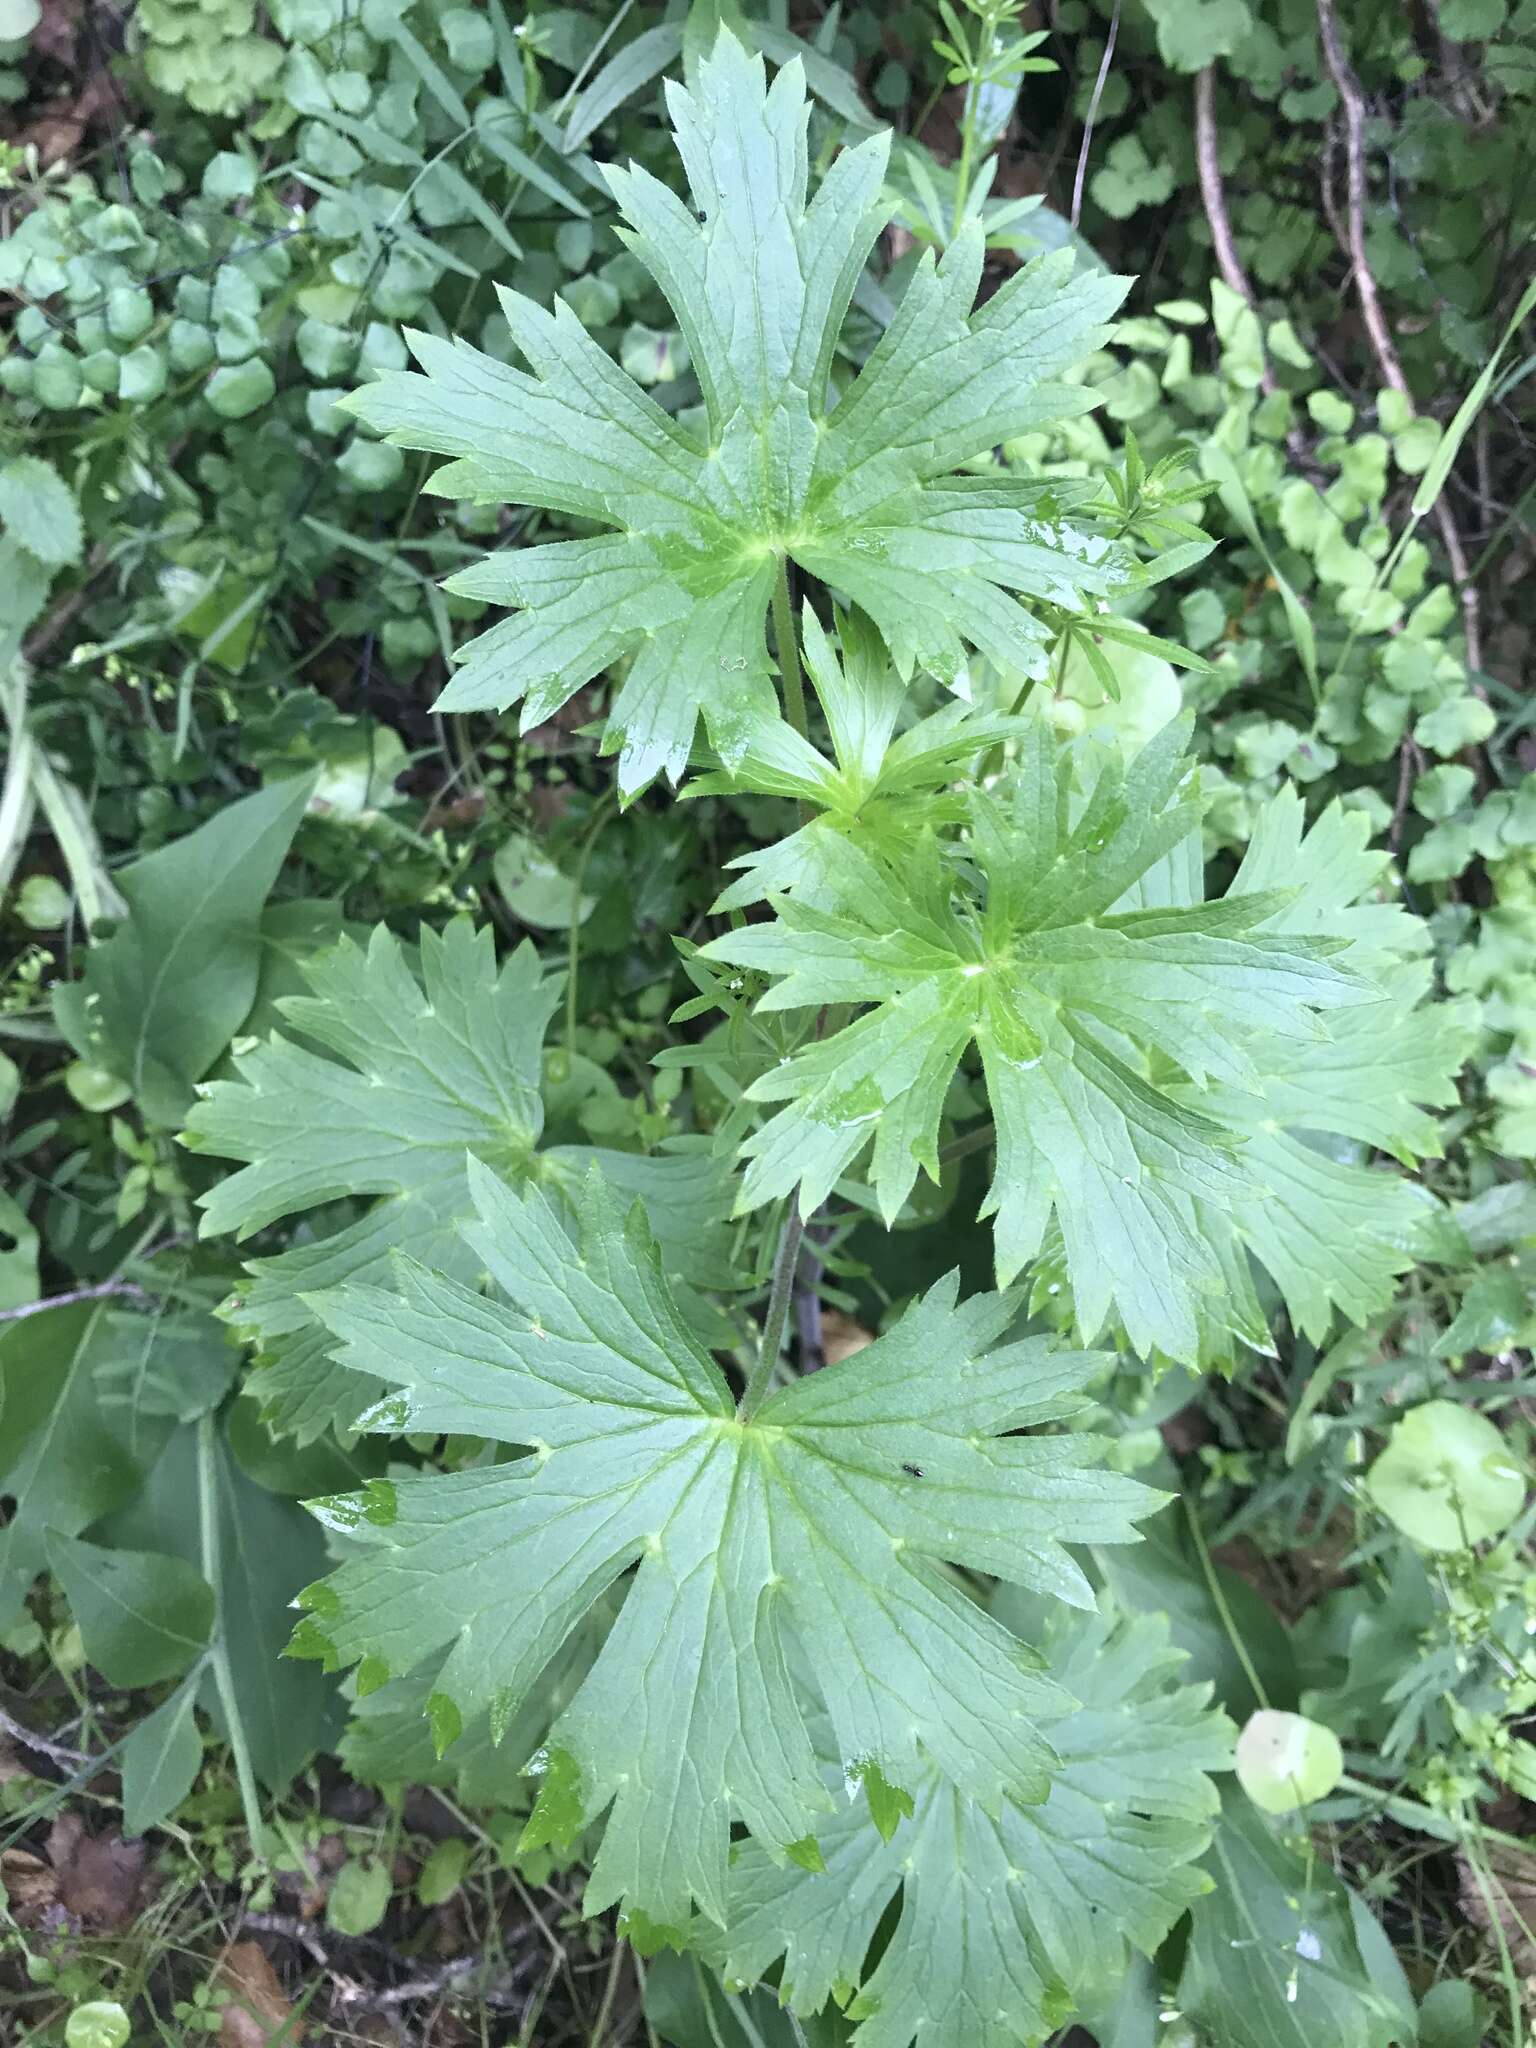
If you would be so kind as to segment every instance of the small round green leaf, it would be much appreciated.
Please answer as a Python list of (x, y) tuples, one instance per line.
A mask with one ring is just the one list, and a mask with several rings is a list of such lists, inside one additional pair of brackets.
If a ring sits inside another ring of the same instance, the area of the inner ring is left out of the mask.
[(97, 2000), (77, 2006), (70, 2015), (65, 2027), (66, 2048), (124, 2048), (131, 2035), (131, 2022), (123, 2006), (115, 2001)]
[(1395, 1425), (1386, 1446), (1367, 1474), (1366, 1489), (1378, 1509), (1413, 1541), (1432, 1551), (1455, 1551), (1500, 1534), (1523, 1508), (1526, 1478), (1497, 1427), (1485, 1417), (1452, 1401), (1437, 1400), (1421, 1404)]
[(332, 1885), (326, 1908), (326, 1923), (338, 1933), (356, 1936), (368, 1934), (378, 1927), (387, 1912), (392, 1892), (391, 1873), (388, 1864), (369, 1858), (354, 1858), (341, 1868)]
[(119, 368), (118, 394), (124, 401), (143, 404), (151, 402), (163, 393), (167, 380), (167, 368), (165, 356), (159, 348), (145, 343), (122, 356)]
[(211, 376), (206, 387), (207, 401), (213, 410), (226, 419), (242, 419), (271, 400), (276, 390), (275, 379), (269, 366), (260, 357), (252, 357), (239, 363), (222, 367)]
[(464, 1837), (452, 1836), (436, 1844), (423, 1864), (417, 1880), (416, 1890), (419, 1903), (428, 1907), (443, 1904), (459, 1890), (469, 1864), (470, 1844)]
[(107, 298), (106, 317), (108, 331), (114, 340), (125, 345), (138, 342), (154, 322), (154, 307), (148, 293), (139, 287), (120, 285), (112, 288)]
[(72, 903), (71, 894), (54, 877), (46, 875), (31, 875), (23, 882), (17, 893), (14, 906), (17, 915), (29, 929), (41, 931), (54, 930), (65, 924), (69, 917)]
[(66, 1068), (63, 1077), (68, 1092), (80, 1107), (95, 1113), (103, 1113), (119, 1106), (130, 1098), (132, 1091), (130, 1084), (106, 1068), (82, 1061), (74, 1061)]
[(595, 905), (596, 897), (578, 892), (571, 879), (561, 872), (526, 834), (515, 834), (502, 844), (493, 861), (493, 873), (498, 887), (511, 912), (521, 923), (536, 929), (564, 929), (584, 921)]
[(1236, 1775), (1250, 1799), (1266, 1813), (1282, 1814), (1327, 1796), (1337, 1785), (1344, 1769), (1340, 1742), (1330, 1729), (1302, 1715), (1266, 1709), (1254, 1713), (1243, 1727), (1236, 1749)]

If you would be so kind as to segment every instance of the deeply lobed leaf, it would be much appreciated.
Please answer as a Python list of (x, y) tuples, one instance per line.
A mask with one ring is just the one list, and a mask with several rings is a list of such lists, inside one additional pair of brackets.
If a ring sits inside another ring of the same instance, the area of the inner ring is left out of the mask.
[(606, 730), (625, 794), (685, 767), (699, 714), (726, 763), (738, 760), (773, 705), (764, 621), (778, 563), (788, 557), (859, 604), (877, 625), (904, 676), (917, 664), (954, 679), (970, 646), (1028, 674), (1042, 673), (1047, 636), (1019, 599), (1080, 606), (1128, 581), (1134, 565), (1120, 549), (1064, 516), (1068, 493), (1011, 477), (952, 477), (956, 466), (1040, 422), (1082, 409), (1083, 393), (1048, 380), (1099, 344), (1125, 283), (1094, 272), (1075, 278), (1065, 251), (1031, 263), (973, 312), (985, 247), (973, 222), (939, 262), (923, 258), (883, 339), (845, 392), (832, 388), (833, 354), (857, 277), (890, 209), (882, 194), (889, 137), (877, 135), (841, 153), (810, 197), (805, 86), (798, 59), (767, 84), (763, 65), (724, 30), (693, 91), (669, 82), (667, 94), (693, 209), (639, 166), (608, 171), (631, 247), (670, 301), (700, 380), (706, 430), (690, 434), (609, 359), (560, 300), (550, 313), (516, 292), (501, 292), (503, 314), (528, 371), (425, 334), (410, 337), (424, 374), (388, 374), (345, 402), (392, 442), (454, 457), (431, 486), (447, 496), (542, 506), (616, 531), (500, 553), (451, 580), (456, 592), (519, 609), (462, 650), (466, 664), (440, 700), (445, 709), (502, 708), (521, 699), (525, 727), (544, 719), (604, 668), (629, 661)]
[[(1131, 1947), (1149, 1955), (1210, 1881), (1193, 1865), (1208, 1844), (1218, 1796), (1208, 1774), (1230, 1761), (1230, 1725), (1207, 1709), (1208, 1687), (1168, 1688), (1180, 1662), (1159, 1616), (1119, 1622), (1097, 1615), (1055, 1619), (1043, 1636), (1053, 1671), (1079, 1702), (1051, 1731), (1060, 1762), (1043, 1803), (1008, 1802), (990, 1815), (932, 1771), (918, 1788), (914, 1815), (878, 1845), (846, 1804), (821, 1836), (825, 1869), (774, 1866), (754, 1843), (742, 1846), (732, 1868), (728, 1931), (704, 1931), (706, 1954), (731, 1979), (750, 1983), (783, 1957), (779, 1995), (805, 2015), (838, 1998), (857, 2021), (853, 2048), (1021, 2048), (1063, 2024), (1087, 1992), (1102, 2002), (1123, 1975)], [(867, 1963), (876, 1934), (898, 1896), (901, 1911), (877, 1964)]]
[(807, 1733), (809, 1702), (791, 1676), (791, 1654), (804, 1655), (850, 1775), (911, 1788), (931, 1766), (984, 1808), (1046, 1796), (1055, 1759), (1049, 1729), (1072, 1702), (1027, 1649), (969, 1599), (944, 1564), (993, 1573), (1078, 1605), (1092, 1598), (1065, 1542), (1124, 1540), (1157, 1498), (1131, 1479), (1091, 1469), (1098, 1446), (1081, 1437), (1011, 1434), (1068, 1412), (1096, 1361), (1034, 1339), (996, 1346), (1016, 1312), (1007, 1296), (956, 1303), (953, 1280), (934, 1289), (892, 1331), (854, 1358), (773, 1394), (749, 1423), (738, 1420), (721, 1373), (678, 1313), (640, 1210), (626, 1220), (596, 1174), (583, 1196), (579, 1246), (539, 1190), (514, 1191), (477, 1163), (469, 1171), (479, 1220), (463, 1232), (511, 1307), (400, 1259), (394, 1292), (354, 1285), (315, 1302), (350, 1363), (400, 1387), (362, 1426), (472, 1434), (532, 1450), (506, 1464), (377, 1484), (326, 1509), (363, 1549), (311, 1593), (296, 1648), (365, 1665), (373, 1680), (444, 1651), (433, 1711), (445, 1736), (478, 1712), (504, 1727), (595, 1598), (636, 1567), (616, 1626), (548, 1737), (547, 1822), (566, 1835), (612, 1807), (587, 1898), (592, 1911), (620, 1897), (655, 1926), (681, 1927), (695, 1905), (723, 1920), (732, 1818), (780, 1855), (817, 1833), (832, 1806)]
[(379, 1197), (355, 1222), (250, 1264), (251, 1284), (230, 1314), (256, 1338), (263, 1361), (252, 1382), (276, 1427), (305, 1439), (353, 1421), (379, 1384), (338, 1364), (305, 1295), (352, 1280), (383, 1281), (397, 1249), (470, 1285), (479, 1271), (454, 1226), (470, 1207), (466, 1165), (471, 1157), (575, 1191), (594, 1158), (617, 1184), (649, 1202), (673, 1272), (689, 1283), (719, 1278), (723, 1174), (717, 1162), (697, 1152), (646, 1157), (572, 1146), (536, 1150), (544, 1119), (539, 1087), (544, 1031), (559, 999), (561, 978), (547, 975), (527, 941), (498, 966), (492, 935), (459, 917), (439, 933), (421, 932), (419, 978), (388, 929), (376, 928), (365, 952), (347, 939), (302, 968), (313, 993), (279, 1003), (299, 1038), (274, 1037), (237, 1058), (237, 1080), (207, 1086), (187, 1122), (187, 1141), (201, 1150), (248, 1162), (203, 1196), (205, 1233), (235, 1230), (242, 1238), (276, 1220), (346, 1196)]
[[(1135, 1349), (1195, 1361), (1218, 1328), (1265, 1343), (1243, 1248), (1267, 1264), (1302, 1326), (1319, 1334), (1336, 1306), (1363, 1315), (1408, 1260), (1416, 1198), (1396, 1180), (1326, 1158), (1300, 1131), (1335, 1132), (1411, 1154), (1433, 1144), (1433, 1123), (1412, 1105), (1450, 1100), (1468, 1021), (1452, 1009), (1415, 1010), (1423, 976), (1391, 965), (1413, 923), (1388, 907), (1356, 903), (1382, 865), (1363, 851), (1365, 824), (1330, 812), (1302, 844), (1299, 800), (1280, 798), (1225, 897), (1204, 902), (1198, 836), (1202, 808), (1180, 725), (1170, 726), (1130, 763), (1058, 745), (1043, 722), (1029, 724), (1003, 797), (975, 793), (962, 841), (921, 834), (909, 848), (849, 844), (787, 875), (797, 886), (775, 900), (775, 920), (723, 933), (704, 954), (773, 976), (763, 1009), (861, 1005), (860, 1014), (759, 1077), (748, 1093), (780, 1108), (749, 1140), (743, 1207), (797, 1191), (808, 1215), (866, 1151), (886, 1217), (900, 1209), (921, 1167), (936, 1178), (945, 1095), (964, 1055), (977, 1048), (996, 1125), (997, 1165), (990, 1195), (999, 1279), (1006, 1284), (1058, 1230), (1080, 1329), (1092, 1341), (1113, 1311)], [(1353, 1203), (1352, 1253), (1341, 1261), (1336, 1233)]]

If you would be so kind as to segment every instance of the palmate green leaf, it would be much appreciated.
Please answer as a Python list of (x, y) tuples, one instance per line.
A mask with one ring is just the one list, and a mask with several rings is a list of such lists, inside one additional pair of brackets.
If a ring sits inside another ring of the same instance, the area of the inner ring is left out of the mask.
[(562, 988), (526, 942), (498, 967), (491, 933), (459, 918), (440, 934), (422, 931), (419, 980), (392, 934), (379, 927), (364, 951), (349, 940), (300, 965), (311, 994), (280, 999), (277, 1006), (302, 1041), (275, 1036), (236, 1059), (239, 1080), (208, 1085), (187, 1121), (187, 1142), (199, 1150), (249, 1162), (203, 1196), (205, 1234), (236, 1230), (243, 1238), (277, 1220), (346, 1196), (380, 1197), (356, 1222), (250, 1264), (251, 1283), (228, 1314), (254, 1337), (262, 1361), (251, 1382), (274, 1426), (305, 1441), (352, 1420), (378, 1392), (377, 1382), (340, 1366), (304, 1295), (352, 1280), (384, 1281), (396, 1249), (472, 1285), (479, 1269), (454, 1226), (469, 1206), (465, 1164), (472, 1154), (509, 1175), (534, 1174), (555, 1188), (577, 1188), (595, 1156), (616, 1183), (649, 1202), (673, 1273), (700, 1284), (719, 1277), (724, 1167), (702, 1152), (641, 1157), (574, 1146), (535, 1152), (543, 1120), (539, 1083), (543, 1035)]
[(588, 538), (506, 550), (451, 580), (458, 593), (521, 609), (462, 650), (466, 665), (439, 700), (445, 709), (502, 708), (521, 699), (525, 727), (543, 720), (602, 669), (629, 660), (606, 728), (624, 794), (684, 769), (699, 715), (729, 765), (773, 706), (764, 623), (778, 563), (788, 557), (859, 605), (873, 619), (904, 676), (917, 664), (950, 681), (971, 646), (1026, 674), (1043, 673), (1047, 635), (1020, 599), (1082, 607), (1135, 574), (1126, 552), (1065, 516), (1081, 492), (1006, 476), (955, 477), (956, 466), (1039, 423), (1082, 409), (1083, 393), (1048, 379), (1099, 345), (1125, 284), (1097, 273), (1074, 278), (1065, 252), (1026, 266), (973, 313), (984, 250), (979, 229), (962, 232), (938, 265), (925, 256), (872, 357), (839, 398), (829, 384), (840, 327), (865, 259), (891, 208), (882, 195), (888, 136), (844, 150), (808, 199), (807, 101), (798, 59), (766, 86), (763, 63), (723, 31), (694, 88), (666, 88), (693, 208), (639, 167), (607, 171), (627, 226), (620, 232), (669, 300), (701, 384), (708, 433), (692, 437), (602, 352), (561, 300), (552, 313), (510, 291), (501, 306), (527, 372), (429, 334), (410, 337), (425, 375), (388, 374), (344, 402), (392, 442), (455, 457), (431, 485), (445, 496), (540, 506), (614, 529)]
[[(937, 1179), (940, 1123), (947, 1089), (967, 1048), (978, 1047), (996, 1127), (997, 1169), (988, 1201), (1003, 1284), (1039, 1252), (1052, 1217), (1061, 1235), (1078, 1324), (1091, 1341), (1114, 1311), (1135, 1349), (1194, 1360), (1206, 1325), (1227, 1316), (1234, 1260), (1207, 1216), (1265, 1200), (1266, 1184), (1244, 1146), (1264, 1112), (1260, 1078), (1277, 1065), (1303, 1076), (1337, 1018), (1383, 1001), (1376, 983), (1340, 962), (1352, 940), (1313, 917), (1289, 930), (1285, 892), (1240, 881), (1219, 903), (1179, 900), (1169, 879), (1197, 857), (1201, 805), (1181, 726), (1169, 726), (1126, 767), (1115, 753), (1060, 747), (1041, 721), (1023, 734), (1006, 802), (974, 793), (968, 835), (959, 849), (922, 834), (899, 860), (847, 844), (827, 866), (816, 899), (779, 898), (776, 921), (725, 933), (704, 954), (778, 977), (759, 1007), (873, 1006), (753, 1082), (756, 1100), (786, 1104), (749, 1141), (743, 1207), (797, 1190), (808, 1215), (869, 1146), (877, 1198), (888, 1220), (903, 1204), (921, 1167)], [(1073, 781), (1083, 761), (1091, 762), (1086, 796)]]
[[(1167, 1687), (1183, 1658), (1168, 1648), (1165, 1624), (1153, 1616), (1120, 1623), (1098, 1616), (1052, 1619), (1042, 1641), (1053, 1671), (1079, 1703), (1050, 1733), (1061, 1762), (1043, 1804), (1007, 1802), (991, 1816), (931, 1770), (917, 1791), (914, 1815), (878, 1844), (847, 1802), (820, 1834), (824, 1871), (774, 1866), (754, 1843), (741, 1847), (732, 1867), (727, 1931), (705, 1931), (705, 1952), (730, 1982), (750, 1983), (783, 1958), (779, 1993), (797, 2012), (809, 2014), (838, 1998), (857, 2022), (852, 2048), (1022, 2048), (1062, 2025), (1086, 1994), (1105, 1999), (1124, 1972), (1133, 1948), (1149, 1956), (1210, 1881), (1194, 1864), (1207, 1846), (1218, 1797), (1208, 1774), (1230, 1763), (1230, 1725), (1207, 1709), (1209, 1687)], [(877, 1964), (865, 1974), (871, 1943), (899, 1892), (901, 1913)]]
[[(1307, 831), (1300, 794), (1285, 789), (1261, 813), (1231, 893), (1288, 888), (1291, 900), (1271, 912), (1258, 929), (1312, 934), (1344, 943), (1334, 962), (1371, 985), (1376, 999), (1330, 1017), (1328, 1040), (1310, 1045), (1273, 1039), (1264, 1046), (1255, 1085), (1242, 1092), (1217, 1087), (1221, 1111), (1241, 1135), (1255, 1190), (1202, 1210), (1202, 1224), (1214, 1246), (1244, 1246), (1276, 1282), (1294, 1326), (1321, 1344), (1338, 1313), (1360, 1324), (1389, 1303), (1398, 1276), (1414, 1264), (1428, 1199), (1403, 1177), (1366, 1163), (1372, 1148), (1409, 1166), (1442, 1150), (1433, 1110), (1456, 1103), (1456, 1077), (1476, 1038), (1477, 1008), (1467, 1001), (1428, 1002), (1431, 975), (1425, 927), (1381, 891), (1388, 855), (1370, 848), (1364, 814), (1330, 805)], [(1177, 894), (1196, 900), (1202, 888), (1198, 865), (1186, 865)]]
[(579, 1247), (538, 1189), (514, 1192), (478, 1163), (469, 1172), (480, 1220), (464, 1236), (513, 1306), (499, 1304), (400, 1259), (395, 1293), (353, 1285), (316, 1303), (351, 1362), (399, 1386), (370, 1420), (386, 1429), (465, 1432), (533, 1451), (504, 1465), (380, 1483), (325, 1508), (362, 1550), (307, 1595), (295, 1651), (362, 1663), (370, 1685), (446, 1650), (430, 1708), (441, 1739), (484, 1710), (503, 1728), (594, 1600), (636, 1565), (619, 1618), (577, 1694), (551, 1727), (537, 1839), (567, 1838), (609, 1809), (586, 1900), (593, 1912), (619, 1898), (653, 1927), (681, 1928), (694, 1907), (724, 1919), (730, 1822), (740, 1821), (773, 1852), (801, 1854), (833, 1808), (806, 1731), (808, 1702), (789, 1675), (794, 1652), (814, 1675), (845, 1770), (868, 1787), (915, 1787), (930, 1765), (986, 1808), (1046, 1795), (1054, 1756), (1048, 1729), (1072, 1701), (1023, 1645), (976, 1607), (942, 1567), (947, 1560), (1086, 1606), (1092, 1596), (1064, 1541), (1122, 1541), (1157, 1498), (1132, 1480), (1090, 1469), (1099, 1447), (1084, 1437), (1003, 1435), (1068, 1412), (1096, 1361), (1033, 1339), (992, 1349), (1015, 1315), (1006, 1296), (956, 1303), (953, 1280), (932, 1290), (892, 1332), (853, 1358), (774, 1394), (743, 1424), (719, 1370), (680, 1317), (639, 1207), (626, 1220), (595, 1173), (583, 1195)]

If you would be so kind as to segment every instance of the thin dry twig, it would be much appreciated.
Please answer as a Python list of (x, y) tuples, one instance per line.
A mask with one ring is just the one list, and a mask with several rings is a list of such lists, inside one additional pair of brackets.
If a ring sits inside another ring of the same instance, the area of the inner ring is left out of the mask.
[(1395, 852), (1399, 845), (1409, 805), (1414, 778), (1424, 770), (1425, 758), (1422, 750), (1408, 734), (1401, 742), (1399, 749), (1399, 773), (1395, 804), (1389, 834), (1389, 841)]
[(486, 1969), (485, 1958), (478, 1954), (451, 1960), (432, 1971), (390, 1987), (369, 1986), (332, 1973), (335, 1980), (332, 1993), (333, 2003), (356, 2010), (382, 2010), (422, 2000), (437, 1999), (458, 1990), (483, 2005), (498, 2008), (522, 2005), (526, 2000), (515, 1992), (513, 1975), (502, 1972), (483, 1984), (475, 1980)]
[[(1257, 304), (1255, 292), (1238, 253), (1227, 208), (1219, 158), (1219, 148), (1215, 109), (1215, 67), (1207, 66), (1195, 76), (1195, 119), (1197, 166), (1203, 205), (1212, 236), (1216, 257), (1224, 282), (1251, 307)], [(1266, 366), (1266, 389), (1273, 389), (1273, 379)]]
[(0, 1731), (25, 1747), (45, 1756), (55, 1763), (75, 1769), (97, 1761), (87, 1754), (56, 1743), (38, 1734), (0, 1708)]
[[(1195, 116), (1197, 167), (1203, 203), (1219, 267), (1225, 283), (1257, 313), (1257, 295), (1238, 253), (1227, 206), (1219, 158), (1219, 140), (1215, 109), (1215, 68), (1207, 65), (1195, 78)], [(1292, 424), (1285, 435), (1287, 451), (1298, 466), (1307, 465), (1306, 441), (1298, 425)], [(1260, 336), (1262, 358), (1261, 387), (1268, 397), (1280, 389)]]
[(1116, 45), (1120, 20), (1121, 0), (1115, 0), (1105, 46), (1086, 115), (1083, 135), (1076, 167), (1070, 213), (1070, 225), (1075, 231), (1079, 224), (1087, 166), (1101, 98), (1109, 73)]
[(1315, 0), (1325, 61), (1343, 106), (1346, 158), (1346, 202), (1345, 237), (1354, 285), (1371, 343), (1386, 384), (1407, 396), (1409, 388), (1380, 303), (1378, 291), (1368, 261), (1365, 242), (1366, 182), (1364, 139), (1365, 110), (1362, 90), (1342, 47), (1333, 0)]
[(245, 1911), (240, 1914), (239, 1925), (241, 1929), (282, 1937), (296, 1942), (319, 1967), (329, 1973), (332, 1967), (329, 1956), (311, 1924), (298, 1915), (253, 1911)]
[(72, 1290), (6, 1310), (0, 1310), (0, 1323), (13, 1321), (46, 1311), (84, 1301), (114, 1297), (128, 1298), (142, 1304), (148, 1303), (152, 1298), (147, 1291), (136, 1283), (120, 1279), (113, 1279)]

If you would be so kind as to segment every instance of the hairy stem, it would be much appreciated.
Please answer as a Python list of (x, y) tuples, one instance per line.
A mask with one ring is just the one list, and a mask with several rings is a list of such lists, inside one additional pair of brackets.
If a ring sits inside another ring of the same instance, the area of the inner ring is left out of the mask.
[(789, 722), (802, 739), (809, 737), (803, 675), (790, 590), (788, 557), (780, 556), (772, 602), (772, 613), (786, 714)]
[(964, 217), (971, 177), (971, 169), (974, 152), (975, 122), (975, 98), (979, 87), (974, 80), (966, 86), (962, 122), (961, 149), (957, 170), (955, 203), (951, 226), (951, 239), (958, 234)]
[(783, 1225), (775, 1260), (759, 1353), (738, 1406), (738, 1420), (751, 1421), (768, 1392), (781, 1349), (793, 1293), (793, 1285), (803, 1239), (804, 1225), (797, 1192), (792, 1199)]
[(989, 1120), (947, 1142), (939, 1151), (939, 1161), (942, 1166), (993, 1146), (996, 1136), (995, 1122)]

